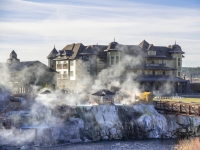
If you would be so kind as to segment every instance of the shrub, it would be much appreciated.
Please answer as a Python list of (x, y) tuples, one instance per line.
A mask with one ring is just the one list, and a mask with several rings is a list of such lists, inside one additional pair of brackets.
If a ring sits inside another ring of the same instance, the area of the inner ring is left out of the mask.
[(189, 140), (180, 140), (179, 143), (175, 148), (175, 150), (200, 150), (200, 140), (197, 136), (196, 138), (193, 138)]

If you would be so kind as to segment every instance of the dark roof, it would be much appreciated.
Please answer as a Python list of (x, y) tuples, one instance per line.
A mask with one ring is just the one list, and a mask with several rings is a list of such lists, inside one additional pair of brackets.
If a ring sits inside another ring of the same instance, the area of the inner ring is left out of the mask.
[(80, 53), (85, 49), (85, 46), (81, 43), (73, 44), (75, 43), (67, 45), (61, 50), (59, 50), (58, 54), (56, 56), (55, 60), (66, 59), (73, 59), (78, 58), (80, 57)]
[(150, 44), (146, 41), (144, 40), (138, 45), (143, 49), (148, 49), (149, 45)]
[(15, 51), (13, 50), (10, 54), (10, 58), (17, 58), (17, 55)]
[(38, 61), (21, 61), (23, 62), (13, 63), (10, 65), (8, 65), (9, 70), (12, 71), (19, 71), (35, 63), (36, 62)]
[(101, 96), (112, 95), (116, 95), (114, 93), (108, 90), (104, 89), (103, 90), (99, 90), (98, 92), (92, 94), (92, 95)]
[(184, 54), (184, 53), (179, 45), (175, 44), (174, 45), (170, 45), (169, 48), (170, 48), (169, 53), (175, 53), (173, 52), (178, 53)]
[(42, 94), (51, 94), (52, 92), (48, 90), (43, 91), (45, 92), (39, 93)]
[(149, 82), (153, 81), (156, 82), (154, 81), (163, 82), (188, 82), (188, 80), (185, 80), (179, 77), (166, 76), (158, 75), (142, 75), (137, 77), (136, 76), (135, 80), (141, 82)]
[[(173, 56), (172, 58), (171, 53), (182, 53), (182, 54), (184, 53), (179, 45), (176, 44), (168, 46), (169, 47), (163, 46), (155, 46), (152, 44), (150, 44), (144, 40), (139, 44), (139, 48), (140, 46), (143, 50), (147, 50), (143, 52), (147, 53), (145, 54), (147, 55), (144, 57), (149, 58), (156, 58), (169, 59), (173, 59)], [(156, 51), (156, 55), (150, 55), (146, 54), (149, 52), (146, 51), (151, 50), (152, 50)]]
[(22, 61), (24, 62), (13, 63), (9, 65), (7, 65), (8, 68), (10, 72), (20, 71), (28, 67), (33, 66), (34, 66), (34, 65), (39, 67), (39, 65), (43, 67), (48, 71), (52, 72), (56, 72), (56, 71), (49, 67), (39, 61)]
[[(55, 60), (66, 59), (73, 59), (78, 58), (83, 55), (95, 55), (103, 57), (101, 58), (106, 58), (106, 52), (111, 51), (117, 51), (121, 52), (125, 54), (137, 56), (139, 55), (145, 58), (164, 59), (174, 59), (171, 55), (172, 52), (176, 52), (185, 53), (181, 50), (180, 46), (176, 45), (177, 44), (168, 47), (164, 46), (154, 46), (153, 44), (149, 44), (147, 41), (143, 40), (139, 45), (123, 45), (116, 42), (115, 41), (110, 43), (107, 45), (93, 45), (85, 46), (80, 43), (76, 44), (70, 44), (66, 46), (61, 50), (60, 50), (55, 59)], [(148, 55), (148, 51), (150, 50), (152, 50), (156, 51), (156, 55)]]
[(58, 52), (55, 47), (55, 45), (52, 51), (51, 51), (47, 57), (47, 59), (54, 59), (58, 53)]
[(105, 50), (107, 46), (103, 45), (89, 45), (91, 46), (87, 46), (83, 52), (79, 54), (82, 55), (97, 55), (98, 57), (104, 59), (102, 58), (106, 58), (107, 55), (106, 52), (103, 51)]

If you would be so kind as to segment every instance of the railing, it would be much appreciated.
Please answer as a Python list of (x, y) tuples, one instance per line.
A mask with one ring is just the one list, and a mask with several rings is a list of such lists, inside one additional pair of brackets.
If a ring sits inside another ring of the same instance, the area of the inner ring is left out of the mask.
[(155, 109), (165, 111), (163, 112), (167, 112), (179, 114), (193, 115), (200, 116), (200, 104), (192, 103), (184, 103), (180, 102), (168, 101), (155, 101), (153, 102)]
[(61, 79), (62, 77), (62, 75), (61, 74), (57, 74), (57, 79)]
[(63, 74), (63, 79), (67, 79), (68, 78), (68, 74)]
[(57, 69), (62, 69), (62, 64), (57, 64)]
[(166, 66), (166, 64), (162, 64), (154, 63), (147, 63), (146, 66)]
[(68, 69), (68, 65), (67, 64), (63, 64), (63, 69)]

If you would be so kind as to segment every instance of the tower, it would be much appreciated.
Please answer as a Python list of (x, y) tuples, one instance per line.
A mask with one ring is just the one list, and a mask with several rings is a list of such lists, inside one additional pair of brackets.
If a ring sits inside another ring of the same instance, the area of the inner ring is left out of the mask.
[(55, 44), (54, 47), (47, 57), (48, 61), (48, 66), (51, 68), (56, 70), (56, 66), (53, 59), (57, 57), (55, 56), (59, 53), (58, 52), (55, 47)]
[(10, 64), (17, 63), (21, 61), (17, 58), (17, 55), (15, 51), (14, 50), (10, 53), (10, 57), (11, 58), (7, 59), (7, 63)]

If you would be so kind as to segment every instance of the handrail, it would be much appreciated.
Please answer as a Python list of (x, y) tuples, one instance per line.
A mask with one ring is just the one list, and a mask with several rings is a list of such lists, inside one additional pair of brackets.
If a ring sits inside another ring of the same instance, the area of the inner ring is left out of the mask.
[(155, 109), (164, 111), (164, 112), (168, 113), (181, 114), (191, 115), (200, 116), (200, 104), (192, 103), (183, 103), (179, 101), (180, 102), (172, 101), (153, 101), (153, 106), (154, 104)]

